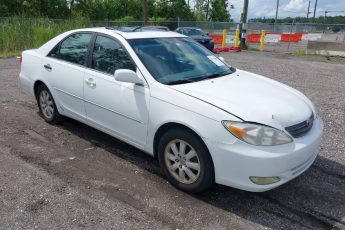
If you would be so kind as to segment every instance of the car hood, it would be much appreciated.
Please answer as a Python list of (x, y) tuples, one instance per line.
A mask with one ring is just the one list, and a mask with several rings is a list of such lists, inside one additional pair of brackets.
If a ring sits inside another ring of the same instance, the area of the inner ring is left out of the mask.
[(199, 99), (207, 103), (211, 104), (236, 116), (246, 121), (259, 123), (282, 129), (285, 127), (293, 125), (308, 119), (312, 113), (313, 109), (311, 103), (304, 95), (293, 89), (283, 84), (261, 76), (238, 69), (235, 73), (221, 77), (197, 82), (170, 86), (180, 92)]

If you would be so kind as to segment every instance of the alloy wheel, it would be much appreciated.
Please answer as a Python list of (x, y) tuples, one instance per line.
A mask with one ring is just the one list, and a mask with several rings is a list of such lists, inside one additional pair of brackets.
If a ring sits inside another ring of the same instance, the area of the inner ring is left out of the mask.
[(200, 172), (200, 161), (197, 153), (194, 148), (185, 141), (176, 139), (169, 142), (166, 147), (164, 153), (164, 157), (165, 163), (168, 169), (170, 174), (177, 180), (182, 183), (186, 184), (190, 184), (194, 182), (199, 178)]
[(44, 116), (48, 119), (52, 119), (54, 115), (54, 104), (51, 96), (49, 92), (45, 90), (42, 90), (40, 93), (39, 97), (39, 101), (41, 109), (42, 112)]

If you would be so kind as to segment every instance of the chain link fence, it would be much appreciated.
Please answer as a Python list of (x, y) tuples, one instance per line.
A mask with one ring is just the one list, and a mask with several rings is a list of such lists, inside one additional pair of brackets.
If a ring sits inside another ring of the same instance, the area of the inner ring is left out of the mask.
[(250, 31), (257, 32), (263, 30), (265, 30), (272, 33), (337, 33), (341, 32), (344, 33), (345, 31), (345, 24), (323, 24), (301, 23), (294, 23), (278, 24), (256, 23), (249, 23), (248, 26), (248, 30)]
[[(122, 26), (142, 26), (146, 24), (142, 21), (111, 21), (107, 20), (97, 21), (91, 21), (85, 18), (75, 19), (66, 19), (30, 18), (10, 17), (0, 18), (0, 52), (16, 52), (25, 49), (38, 47), (50, 39), (61, 33), (72, 29), (89, 27)], [(345, 24), (303, 24), (299, 23), (283, 24), (249, 23), (248, 25), (247, 34), (258, 34), (261, 30), (265, 30), (270, 33), (306, 33), (323, 34), (322, 38), (331, 41), (340, 41), (345, 42)], [(228, 35), (234, 36), (238, 23), (203, 21), (191, 21), (169, 20), (170, 21), (148, 22), (147, 25), (158, 25), (167, 26), (170, 30), (174, 30), (178, 27), (198, 27), (211, 34), (222, 34), (224, 29), (228, 29)]]

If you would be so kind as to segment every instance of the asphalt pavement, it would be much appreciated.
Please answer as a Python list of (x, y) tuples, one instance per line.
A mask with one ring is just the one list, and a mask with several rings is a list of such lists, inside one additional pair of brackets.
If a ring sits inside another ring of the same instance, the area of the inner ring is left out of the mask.
[(144, 153), (116, 139), (71, 119), (67, 119), (60, 125), (53, 126), (45, 123), (38, 113), (38, 109), (35, 100), (20, 90), (18, 79), (20, 66), (18, 60), (14, 58), (0, 59), (0, 229), (76, 229), (80, 228), (95, 229), (294, 229), (345, 229), (345, 99), (345, 64), (344, 59), (312, 57), (296, 57), (280, 54), (252, 52), (221, 53), (232, 66), (260, 74), (282, 82), (300, 90), (312, 100), (320, 117), (324, 120), (325, 128), (319, 155), (310, 169), (294, 180), (276, 189), (262, 193), (252, 193), (217, 185), (202, 194), (190, 195), (176, 189), (166, 181), (157, 161)]

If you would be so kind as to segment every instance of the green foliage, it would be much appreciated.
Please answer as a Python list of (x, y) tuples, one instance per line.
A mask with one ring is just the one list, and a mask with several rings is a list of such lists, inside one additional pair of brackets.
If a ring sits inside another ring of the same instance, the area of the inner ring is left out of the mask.
[(154, 12), (154, 17), (159, 17), (173, 19), (177, 19), (178, 17), (183, 20), (188, 20), (193, 19), (193, 15), (190, 9), (187, 5), (185, 1), (186, 0), (172, 0), (174, 1), (168, 0), (156, 0), (156, 6)]
[(17, 51), (18, 52), (3, 52), (1, 53), (0, 51), (0, 58), (3, 57), (12, 57), (19, 56), (21, 52)]
[(149, 23), (152, 25), (162, 25), (169, 20), (165, 19), (167, 18), (155, 17), (150, 17), (149, 19)]
[(49, 30), (41, 27), (37, 27), (39, 28), (35, 29), (35, 42), (37, 45), (38, 47), (41, 44), (43, 44), (51, 38), (50, 35)]
[(194, 11), (194, 16), (198, 22), (199, 21), (208, 20), (209, 18), (210, 4), (210, 0), (195, 0)]
[(51, 20), (46, 18), (32, 19), (16, 17), (5, 19), (0, 19), (0, 53), (9, 53), (16, 52), (27, 49), (32, 48), (37, 48), (46, 42), (50, 39), (63, 32), (73, 29), (77, 28), (90, 27), (92, 23), (87, 19), (83, 18), (79, 18), (75, 20)]
[(296, 50), (294, 53), (295, 56), (305, 56), (306, 54), (306, 49), (298, 49), (300, 50)]
[(0, 4), (0, 17), (3, 16), (8, 16), (9, 12), (8, 11), (8, 7), (5, 5), (4, 4)]
[(228, 5), (227, 0), (212, 0), (211, 3), (210, 18), (212, 21), (216, 21), (229, 22), (230, 18), (230, 15), (227, 9), (228, 9)]
[[(72, 18), (76, 16), (82, 16), (90, 19), (91, 20), (117, 20), (129, 15), (133, 17), (136, 20), (141, 20), (143, 17), (143, 0), (0, 0), (0, 16), (9, 16), (20, 15), (26, 17), (43, 17), (64, 19), (68, 18)], [(148, 17), (172, 18), (176, 19), (178, 16), (182, 19), (193, 19), (193, 15), (185, 0), (147, 0), (148, 13)]]
[(241, 41), (240, 46), (242, 50), (248, 50), (249, 48), (249, 47), (247, 43), (242, 43)]
[(121, 25), (129, 25), (130, 23), (130, 22), (134, 21), (134, 17), (132, 16), (126, 16), (124, 17), (119, 20), (119, 21)]
[[(132, 16), (136, 20), (142, 20), (143, 16), (143, 0), (0, 0), (0, 16), (6, 16), (37, 17), (45, 17), (53, 19), (65, 19), (78, 17), (82, 16), (91, 20), (108, 20), (113, 21), (121, 19), (127, 16)], [(229, 21), (230, 16), (228, 10), (228, 5), (227, 0), (193, 0), (193, 4), (194, 12), (189, 8), (185, 0), (146, 0), (148, 11), (148, 17), (174, 19), (180, 18), (180, 20), (200, 20), (225, 21)]]
[[(299, 17), (294, 18), (288, 17), (282, 19), (278, 19), (277, 22), (278, 23), (292, 23), (293, 21), (296, 23), (308, 23), (325, 24), (323, 23), (332, 24), (345, 24), (345, 16), (336, 16), (328, 17), (327, 15), (326, 21), (324, 16), (321, 16), (317, 18), (316, 17), (314, 21), (313, 18)], [(274, 23), (275, 20), (272, 18), (253, 18), (255, 19), (250, 19), (249, 22), (255, 22), (270, 23)]]

